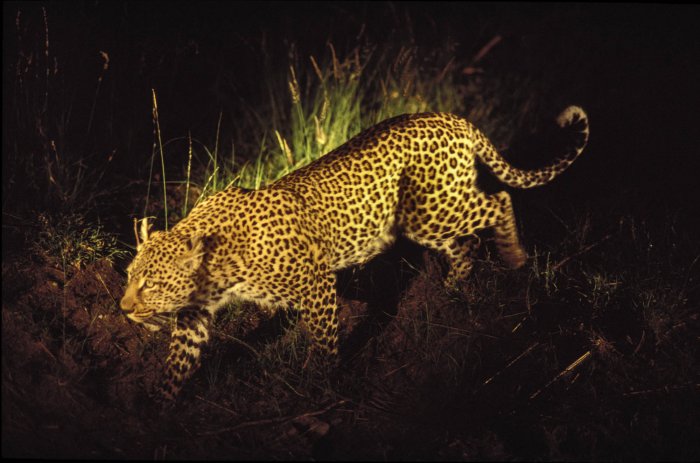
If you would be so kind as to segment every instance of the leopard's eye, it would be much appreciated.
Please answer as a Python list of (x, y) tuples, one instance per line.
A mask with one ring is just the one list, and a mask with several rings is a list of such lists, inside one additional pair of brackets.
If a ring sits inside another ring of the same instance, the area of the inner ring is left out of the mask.
[(151, 280), (146, 279), (144, 283), (144, 287), (147, 289), (150, 289), (154, 287), (155, 285), (155, 283)]

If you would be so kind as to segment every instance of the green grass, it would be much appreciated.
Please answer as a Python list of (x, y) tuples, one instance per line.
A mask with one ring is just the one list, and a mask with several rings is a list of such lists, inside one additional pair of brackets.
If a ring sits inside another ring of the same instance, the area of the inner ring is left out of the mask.
[[(196, 203), (229, 186), (258, 189), (311, 162), (344, 143), (362, 130), (383, 120), (400, 114), (430, 111), (464, 114), (494, 139), (498, 146), (507, 146), (515, 132), (525, 126), (531, 127), (533, 109), (539, 104), (526, 80), (496, 75), (488, 79), (478, 76), (464, 82), (459, 75), (461, 63), (456, 62), (449, 52), (456, 47), (451, 41), (433, 49), (420, 48), (416, 46), (370, 45), (358, 46), (340, 55), (330, 41), (323, 57), (301, 56), (294, 46), (288, 52), (290, 64), (282, 75), (267, 56), (259, 93), (266, 96), (259, 105), (247, 109), (246, 120), (236, 127), (230, 144), (222, 143), (221, 113), (212, 134), (213, 144), (203, 143), (188, 136), (188, 160), (181, 179), (170, 181), (198, 193)], [(154, 104), (154, 150), (150, 162), (153, 173), (156, 157), (160, 157), (162, 190), (167, 196), (163, 147)], [(185, 201), (173, 218), (183, 218), (192, 206)], [(238, 146), (246, 147), (244, 154)]]
[(338, 55), (333, 45), (329, 43), (326, 55), (320, 58), (292, 56), (285, 79), (274, 79), (280, 75), (276, 69), (265, 69), (261, 93), (268, 96), (265, 103), (251, 112), (250, 118), (254, 123), (248, 123), (238, 133), (238, 144), (253, 148), (242, 161), (233, 145), (227, 155), (220, 141), (220, 119), (216, 129), (213, 148), (199, 143), (193, 148), (195, 159), (204, 158), (203, 167), (194, 178), (190, 176), (191, 163), (187, 165), (186, 184), (195, 183), (201, 193), (200, 200), (231, 185), (247, 188), (260, 188), (309, 163), (344, 143), (363, 129), (387, 118), (404, 113), (426, 111), (462, 112), (462, 90), (456, 81), (455, 62), (446, 59), (448, 55), (435, 53), (430, 59), (421, 59), (421, 50), (415, 47), (372, 46), (352, 49), (342, 56)]

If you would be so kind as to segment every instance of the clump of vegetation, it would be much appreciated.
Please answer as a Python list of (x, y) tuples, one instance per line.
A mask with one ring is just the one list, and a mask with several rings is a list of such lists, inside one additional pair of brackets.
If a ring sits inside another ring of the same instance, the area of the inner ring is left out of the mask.
[[(264, 81), (263, 92), (270, 96), (266, 104), (252, 112), (251, 118), (255, 123), (250, 131), (250, 123), (238, 133), (246, 146), (255, 146), (253, 160), (238, 160), (232, 146), (230, 156), (222, 156), (217, 125), (216, 140), (213, 148), (202, 147), (207, 163), (198, 180), (190, 178), (191, 163), (188, 163), (186, 181), (199, 184), (203, 198), (231, 184), (247, 188), (260, 188), (309, 163), (342, 144), (365, 128), (387, 118), (404, 113), (427, 111), (461, 112), (463, 108), (462, 88), (455, 79), (455, 62), (448, 58), (450, 54), (433, 52), (427, 58), (418, 47), (367, 46), (354, 48), (340, 58), (333, 44), (329, 43), (326, 55), (319, 60), (311, 54), (307, 60), (301, 59), (294, 48), (290, 49), (291, 60), (285, 80), (270, 78)], [(280, 76), (278, 71), (270, 69), (265, 72), (265, 76)], [(187, 158), (192, 161), (192, 144)], [(195, 158), (200, 158), (195, 147)], [(448, 51), (454, 46), (447, 44)]]
[(27, 238), (30, 250), (48, 262), (55, 263), (64, 268), (72, 267), (76, 269), (80, 269), (103, 258), (112, 263), (117, 259), (124, 257), (128, 254), (118, 242), (115, 235), (104, 230), (102, 225), (89, 223), (83, 215), (66, 213), (54, 217), (46, 213), (38, 213), (36, 227)]

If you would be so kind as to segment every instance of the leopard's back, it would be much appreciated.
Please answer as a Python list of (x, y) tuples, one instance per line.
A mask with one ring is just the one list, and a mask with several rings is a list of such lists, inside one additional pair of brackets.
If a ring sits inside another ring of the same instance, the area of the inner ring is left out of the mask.
[(477, 187), (475, 165), (477, 158), (486, 164), (498, 178), (510, 186), (528, 188), (546, 183), (564, 170), (580, 153), (587, 140), (588, 130), (587, 117), (580, 108), (571, 106), (557, 118), (561, 127), (582, 121), (582, 127), (577, 128), (580, 137), (571, 144), (564, 156), (550, 166), (530, 171), (516, 169), (503, 160), (485, 135), (465, 119), (448, 113), (423, 113), (398, 116), (384, 121), (366, 130), (311, 164), (283, 178), (269, 188), (294, 191), (309, 211), (327, 248), (331, 268), (338, 269), (362, 263), (383, 250), (401, 233), (429, 247), (441, 247), (442, 243), (458, 236), (471, 234), (489, 223), (487, 216), (501, 207), (490, 203)]

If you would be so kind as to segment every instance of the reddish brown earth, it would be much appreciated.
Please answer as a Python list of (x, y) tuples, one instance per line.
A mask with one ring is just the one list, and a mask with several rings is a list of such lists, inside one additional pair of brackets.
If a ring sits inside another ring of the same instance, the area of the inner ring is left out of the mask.
[[(448, 293), (441, 287), (442, 264), (431, 254), (416, 247), (400, 245), (384, 259), (339, 275), (342, 363), (327, 373), (313, 365), (304, 369), (305, 341), (291, 316), (264, 317), (252, 304), (219, 316), (201, 369), (187, 384), (175, 406), (158, 411), (148, 396), (162, 371), (168, 343), (168, 333), (151, 333), (127, 320), (117, 307), (125, 278), (105, 259), (78, 269), (59, 270), (57, 264), (41, 259), (3, 262), (2, 351), (2, 398), (3, 456), (45, 458), (406, 459), (553, 459), (589, 457), (664, 455), (672, 443), (674, 455), (684, 459), (696, 452), (688, 439), (699, 429), (688, 413), (693, 386), (672, 390), (660, 389), (642, 374), (658, 348), (636, 320), (616, 320), (607, 329), (574, 303), (576, 291), (558, 295), (561, 301), (547, 300), (541, 284), (527, 280), (527, 273), (510, 272), (484, 260), (460, 293)], [(689, 336), (691, 327), (678, 325), (673, 336)], [(581, 364), (565, 375), (561, 372), (584, 353)]]
[[(351, 368), (352, 375), (328, 380), (323, 373), (312, 372), (309, 378), (286, 374), (286, 379), (253, 363), (228, 333), (237, 334), (260, 350), (271, 340), (294, 336), (284, 329), (293, 323), (280, 316), (264, 320), (252, 305), (244, 309), (244, 317), (223, 319), (215, 333), (214, 353), (208, 351), (204, 362), (220, 362), (221, 370), (234, 369), (243, 356), (243, 378), (229, 373), (225, 383), (207, 391), (205, 373), (198, 372), (173, 410), (154, 410), (148, 397), (162, 370), (168, 341), (166, 333), (152, 334), (128, 321), (117, 309), (125, 278), (105, 259), (80, 269), (68, 268), (65, 273), (50, 262), (39, 259), (28, 262), (11, 261), (3, 264), (2, 348), (3, 352), (3, 455), (19, 457), (92, 458), (107, 457), (140, 458), (165, 457), (305, 458), (347, 454), (370, 458), (403, 453), (396, 443), (405, 440), (396, 417), (414, 415), (421, 399), (411, 383), (424, 384), (437, 367), (422, 360), (405, 361), (416, 345), (405, 325), (391, 322), (391, 316), (376, 314), (368, 319), (372, 303), (341, 297), (342, 341), (348, 352), (341, 368)], [(422, 301), (431, 299), (441, 307), (449, 305), (440, 286), (430, 280), (441, 272), (434, 260), (428, 259), (429, 271), (413, 279), (404, 300), (395, 316), (407, 318), (415, 316)], [(482, 450), (484, 443), (464, 443), (458, 439), (438, 444), (441, 457), (485, 456), (502, 450), (499, 443)], [(347, 294), (363, 297), (362, 278), (376, 278), (376, 271), (368, 271), (369, 277), (350, 271), (341, 282)], [(314, 390), (320, 384), (336, 384), (361, 396), (352, 399), (332, 390)], [(236, 395), (236, 410), (225, 389), (233, 380), (245, 383), (232, 385)], [(377, 432), (387, 436), (387, 443), (377, 438)], [(299, 380), (296, 385), (287, 384), (290, 378)], [(299, 367), (304, 358), (291, 361)], [(373, 337), (382, 333), (381, 343)], [(381, 352), (391, 346), (395, 352)]]

